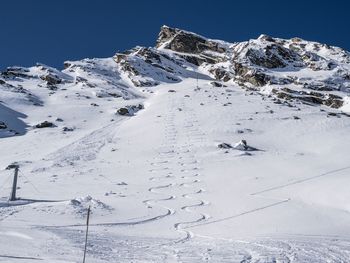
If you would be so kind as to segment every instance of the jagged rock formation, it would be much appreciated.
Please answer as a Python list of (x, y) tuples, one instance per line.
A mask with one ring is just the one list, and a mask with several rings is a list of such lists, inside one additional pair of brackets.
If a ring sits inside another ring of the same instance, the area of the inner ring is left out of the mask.
[(289, 40), (274, 38), (263, 34), (257, 39), (247, 41), (239, 43), (230, 43), (218, 40), (212, 40), (184, 30), (162, 26), (155, 48), (147, 48), (139, 47), (114, 56), (115, 60), (135, 86), (152, 86), (164, 82), (178, 82), (179, 78), (190, 77), (188, 70), (204, 72), (209, 76), (219, 81), (237, 83), (242, 87), (276, 95), (279, 99), (292, 100), (299, 100), (306, 103), (326, 105), (335, 108), (340, 108), (343, 104), (342, 96), (350, 91), (350, 53), (338, 47), (333, 47), (315, 42), (306, 41), (299, 38), (293, 38)]
[(0, 88), (5, 91), (21, 93), (24, 99), (36, 105), (44, 104), (30, 92), (26, 88), (24, 80), (30, 80), (40, 87), (46, 87), (52, 95), (58, 90), (74, 84), (82, 89), (89, 89), (93, 95), (100, 98), (109, 97), (129, 99), (140, 96), (139, 91), (134, 87), (149, 87), (156, 86), (162, 83), (172, 83), (179, 82), (186, 78), (203, 78), (212, 79), (213, 86), (218, 87), (230, 84), (237, 84), (244, 88), (275, 96), (281, 100), (296, 100), (310, 104), (325, 105), (334, 108), (341, 108), (344, 104), (343, 97), (348, 95), (350, 90), (350, 53), (340, 48), (296, 38), (287, 40), (263, 35), (255, 39), (237, 43), (231, 43), (219, 40), (214, 40), (180, 29), (163, 26), (160, 31), (155, 47), (138, 47), (116, 54), (111, 58), (101, 59), (86, 59), (74, 62), (68, 61), (64, 63), (65, 69), (62, 71), (40, 64), (30, 68), (16, 67), (10, 67), (0, 75)]

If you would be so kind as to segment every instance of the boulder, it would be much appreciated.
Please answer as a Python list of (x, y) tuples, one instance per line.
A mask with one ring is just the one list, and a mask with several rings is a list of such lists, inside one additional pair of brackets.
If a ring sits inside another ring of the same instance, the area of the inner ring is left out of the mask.
[(117, 114), (125, 116), (132, 116), (137, 112), (140, 110), (142, 110), (144, 108), (142, 104), (137, 104), (139, 105), (129, 105), (121, 108), (117, 110)]
[(36, 125), (35, 124), (35, 128), (50, 128), (55, 127), (57, 126), (52, 123), (53, 122), (46, 121), (43, 122)]
[(258, 151), (258, 149), (248, 145), (246, 140), (242, 140), (240, 141), (233, 146), (234, 149), (242, 151)]
[(123, 107), (123, 108), (118, 109), (117, 112), (119, 115), (128, 115), (129, 114), (129, 110), (128, 109)]
[(65, 132), (69, 132), (74, 131), (74, 128), (70, 127), (63, 127), (62, 131), (63, 130)]
[(227, 87), (227, 86), (221, 83), (214, 81), (209, 83), (214, 87)]

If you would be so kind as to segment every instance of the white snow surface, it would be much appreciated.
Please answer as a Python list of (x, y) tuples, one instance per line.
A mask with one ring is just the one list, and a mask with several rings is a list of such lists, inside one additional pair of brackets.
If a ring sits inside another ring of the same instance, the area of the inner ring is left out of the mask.
[[(158, 69), (143, 66), (143, 62), (134, 57), (138, 64), (158, 85), (154, 87), (135, 87), (113, 58), (84, 60), (66, 63), (66, 69), (61, 72), (43, 65), (38, 65), (29, 69), (28, 77), (17, 77), (7, 80), (0, 93), (0, 121), (4, 121), (8, 127), (0, 130), (0, 262), (82, 262), (87, 212), (89, 205), (91, 210), (86, 262), (96, 263), (111, 262), (298, 262), (350, 262), (350, 176), (349, 148), (350, 118), (335, 110), (336, 116), (329, 115), (327, 106), (316, 107), (295, 101), (292, 105), (274, 103), (274, 99), (256, 92), (246, 91), (232, 81), (225, 83), (226, 87), (215, 87), (203, 67), (177, 65), (177, 72), (159, 73)], [(16, 161), (20, 168), (16, 201), (9, 202), (13, 172), (4, 168)], [(49, 90), (42, 78), (48, 71), (62, 79), (55, 90)], [(118, 109), (140, 104), (145, 107), (131, 116), (116, 115)], [(217, 147), (221, 142), (233, 145), (242, 140), (258, 151), (245, 151), (245, 147), (222, 149)], [(52, 122), (54, 127), (38, 129), (33, 126), (44, 121)], [(346, 97), (344, 108), (349, 109), (349, 101)], [(132, 75), (140, 82), (146, 78)], [(166, 77), (177, 76), (177, 80), (171, 81)], [(170, 56), (178, 56), (168, 51), (162, 50)], [(19, 82), (25, 91), (19, 92)], [(169, 66), (175, 67), (169, 59)]]

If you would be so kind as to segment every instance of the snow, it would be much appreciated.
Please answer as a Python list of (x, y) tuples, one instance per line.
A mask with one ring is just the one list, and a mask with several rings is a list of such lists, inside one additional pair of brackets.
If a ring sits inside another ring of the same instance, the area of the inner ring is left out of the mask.
[[(76, 88), (60, 91), (46, 99), (45, 108), (14, 104), (10, 107), (20, 109), (28, 115), (24, 122), (32, 124), (45, 119), (63, 118), (64, 123), (56, 122), (59, 127), (47, 129), (28, 129), (25, 135), (1, 139), (2, 157), (0, 163), (3, 168), (15, 161), (21, 161), (18, 194), (25, 202), (20, 205), (7, 206), (6, 198), (9, 194), (12, 170), (1, 170), (1, 178), (3, 205), (0, 209), (0, 260), (6, 262), (35, 262), (40, 259), (46, 262), (81, 262), (87, 205), (92, 207), (91, 224), (87, 257), (90, 262), (234, 262), (316, 262), (347, 262), (349, 258), (349, 192), (347, 188), (349, 167), (347, 153), (349, 146), (348, 134), (350, 125), (350, 118), (327, 118), (327, 114), (312, 106), (299, 105), (300, 110), (276, 104), (271, 100), (264, 100), (257, 94), (249, 96), (235, 84), (228, 87), (232, 96), (222, 95), (222, 88), (212, 87), (208, 80), (199, 80), (200, 91), (195, 89), (196, 79), (188, 78), (177, 84), (161, 84), (143, 99), (127, 100), (128, 105), (143, 102), (146, 108), (130, 118), (115, 115), (115, 105), (126, 105), (119, 97), (109, 101), (104, 98), (85, 99), (73, 96)], [(263, 150), (244, 156), (241, 151), (224, 152), (216, 147), (219, 142), (238, 142), (244, 138), (251, 145)], [(61, 132), (62, 125), (75, 125), (76, 129), (69, 133)], [(99, 107), (90, 106), (91, 101), (97, 103)], [(66, 94), (71, 102), (62, 99)], [(296, 114), (301, 120), (292, 119)], [(177, 91), (169, 94), (169, 88)], [(239, 128), (244, 133), (236, 133)]]
[[(87, 209), (91, 207), (87, 262), (299, 262), (350, 262), (350, 232), (349, 179), (350, 118), (340, 111), (349, 112), (350, 101), (346, 90), (337, 90), (344, 98), (344, 106), (333, 116), (328, 114), (330, 109), (324, 106), (310, 106), (297, 101), (277, 104), (270, 93), (280, 85), (269, 84), (256, 91), (244, 90), (232, 80), (224, 83), (224, 87), (213, 87), (209, 64), (204, 64), (198, 67), (180, 58), (182, 54), (162, 48), (138, 48), (124, 58), (124, 62), (137, 69), (140, 74), (132, 74), (113, 58), (67, 61), (62, 72), (41, 64), (27, 69), (16, 69), (27, 76), (5, 78), (6, 84), (1, 84), (0, 102), (0, 121), (4, 121), (9, 128), (0, 130), (0, 262), (81, 262), (84, 246)], [(289, 66), (284, 69), (265, 70), (268, 74), (320, 81), (336, 76), (336, 71), (302, 69), (296, 70)], [(16, 201), (9, 201), (13, 171), (5, 168), (15, 162), (20, 166)], [(319, 52), (328, 60), (342, 61), (343, 50), (331, 46), (332, 50), (322, 46)], [(243, 51), (248, 42), (231, 44), (216, 40), (210, 40), (238, 52)], [(150, 52), (160, 56), (160, 62), (146, 63), (140, 52)], [(63, 81), (51, 88), (42, 77), (52, 73)], [(35, 125), (44, 121), (51, 121), (55, 127), (38, 129)], [(122, 107), (136, 110), (125, 116), (116, 113)], [(232, 65), (228, 60), (214, 65), (230, 70)], [(315, 43), (298, 40), (308, 50), (313, 50)], [(135, 87), (139, 82), (149, 82), (153, 86)], [(217, 147), (223, 142), (233, 147), (225, 149)], [(259, 46), (264, 37), (249, 42)], [(286, 86), (296, 90), (301, 88), (294, 83)], [(170, 71), (161, 69), (153, 64), (158, 63)]]

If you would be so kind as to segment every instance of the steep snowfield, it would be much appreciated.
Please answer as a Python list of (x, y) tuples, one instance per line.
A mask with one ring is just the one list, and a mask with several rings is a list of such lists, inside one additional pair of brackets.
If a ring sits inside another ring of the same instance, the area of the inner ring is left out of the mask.
[[(309, 105), (302, 101), (277, 99), (268, 92), (272, 83), (251, 90), (251, 83), (242, 85), (236, 78), (216, 83), (206, 64), (199, 66), (182, 59), (177, 51), (166, 50), (169, 39), (157, 48), (147, 49), (160, 54), (159, 60), (145, 49), (134, 50), (124, 58), (92, 59), (65, 63), (65, 69), (61, 72), (43, 65), (39, 65), (28, 69), (14, 68), (15, 77), (7, 77), (1, 91), (0, 118), (8, 127), (0, 130), (0, 197), (0, 262), (82, 262), (87, 206), (91, 205), (90, 232), (86, 262), (330, 262), (350, 262), (350, 230), (349, 179), (350, 118), (340, 111), (321, 104)], [(13, 162), (18, 162), (20, 169), (17, 194), (20, 200), (8, 202), (13, 171), (4, 169)], [(126, 106), (134, 112), (122, 116), (116, 112)], [(54, 127), (38, 128), (34, 126), (45, 121), (51, 122)], [(158, 66), (139, 58), (138, 52), (152, 60), (157, 60)], [(231, 44), (217, 41), (216, 53)], [(343, 110), (348, 106), (348, 98), (344, 98)], [(278, 73), (267, 72), (278, 79)], [(345, 97), (347, 90), (338, 90)], [(319, 79), (306, 73), (312, 80)]]

